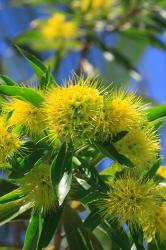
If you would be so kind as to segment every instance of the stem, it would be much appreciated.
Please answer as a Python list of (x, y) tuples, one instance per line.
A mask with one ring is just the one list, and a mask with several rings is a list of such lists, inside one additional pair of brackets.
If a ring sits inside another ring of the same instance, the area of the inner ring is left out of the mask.
[(58, 226), (58, 227), (55, 233), (54, 242), (54, 248), (55, 250), (59, 250), (61, 245), (61, 241), (63, 237), (61, 234), (61, 222)]
[(55, 77), (58, 73), (60, 66), (62, 58), (63, 58), (62, 53), (62, 49), (60, 48), (56, 50), (54, 58), (54, 62), (53, 73)]

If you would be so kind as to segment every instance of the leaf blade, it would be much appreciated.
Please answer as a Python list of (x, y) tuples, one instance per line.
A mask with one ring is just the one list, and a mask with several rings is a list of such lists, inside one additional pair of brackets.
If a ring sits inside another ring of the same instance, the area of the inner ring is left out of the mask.
[(31, 218), (26, 232), (25, 239), (24, 243), (23, 250), (36, 250), (38, 246), (38, 242), (40, 235), (40, 231), (41, 215), (38, 213), (34, 213)]
[(72, 178), (72, 162), (73, 152), (73, 148), (71, 144), (67, 146), (67, 144), (65, 143), (63, 143), (59, 152), (57, 156), (53, 161), (51, 165), (51, 177), (52, 185), (56, 195), (57, 195), (59, 203), (61, 206), (68, 193), (69, 192)]
[(44, 99), (42, 96), (31, 88), (25, 88), (17, 86), (11, 86), (1, 85), (0, 88), (0, 93), (9, 96), (14, 97), (20, 99), (24, 101), (30, 102), (32, 105), (37, 106), (37, 107), (41, 105)]
[(64, 226), (66, 234), (67, 239), (71, 250), (92, 250), (93, 248), (93, 247), (87, 233), (86, 228), (84, 228), (83, 224), (80, 218), (74, 209), (70, 208), (71, 207), (66, 207), (64, 211), (63, 218), (64, 222)]
[(59, 223), (61, 217), (62, 211), (62, 207), (58, 208), (57, 207), (56, 211), (52, 211), (51, 213), (45, 215), (43, 219), (44, 219), (42, 231), (40, 236), (38, 245), (39, 249), (47, 246), (51, 240), (56, 229)]
[(165, 117), (166, 117), (166, 105), (158, 105), (160, 106), (153, 107), (145, 110), (144, 112), (148, 119), (148, 121), (153, 121), (160, 118)]

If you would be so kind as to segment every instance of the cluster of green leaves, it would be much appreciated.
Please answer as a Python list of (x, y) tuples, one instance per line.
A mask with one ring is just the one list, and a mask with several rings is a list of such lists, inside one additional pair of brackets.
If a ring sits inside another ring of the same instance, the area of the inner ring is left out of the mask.
[[(40, 32), (36, 27), (18, 36), (15, 41), (19, 44), (35, 50), (45, 50), (56, 49), (56, 59), (51, 57), (48, 61), (51, 66), (57, 71), (64, 56), (71, 50), (79, 50), (81, 54), (79, 69), (73, 69), (76, 70), (80, 70), (89, 73), (89, 64), (91, 64), (93, 71), (96, 71), (95, 66), (89, 61), (87, 65), (87, 56), (92, 46), (100, 49), (104, 64), (106, 70), (109, 66), (109, 70), (104, 71), (103, 77), (113, 80), (125, 82), (129, 75), (137, 80), (141, 77), (135, 66), (136, 62), (148, 44), (166, 51), (166, 46), (159, 37), (165, 31), (166, 21), (164, 8), (166, 7), (165, 1), (155, 1), (147, 0), (146, 3), (142, 0), (137, 0), (113, 1), (114, 3), (109, 11), (100, 9), (100, 14), (91, 15), (89, 19), (90, 8), (85, 11), (75, 7), (75, 2), (82, 2), (75, 0), (44, 1), (42, 0), (25, 0), (21, 3), (29, 6), (34, 5), (48, 5), (48, 10), (52, 15), (52, 7), (54, 6), (62, 5), (65, 9), (65, 14), (68, 19), (75, 20), (81, 30), (80, 37), (76, 38), (77, 42), (72, 41), (70, 48), (66, 48), (66, 44), (58, 48), (53, 46), (49, 47), (43, 42)], [(118, 34), (118, 39), (116, 39), (116, 43), (110, 44), (104, 42), (102, 37), (109, 37), (110, 34)], [(15, 5), (20, 4), (20, 1), (14, 0), (11, 2)]]
[[(113, 144), (108, 145), (100, 144), (88, 146), (84, 145), (78, 149), (74, 149), (71, 144), (62, 143), (59, 151), (51, 155), (51, 162), (50, 164), (52, 185), (58, 199), (59, 204), (56, 209), (46, 213), (34, 211), (31, 204), (24, 204), (24, 196), (20, 195), (15, 180), (29, 172), (34, 167), (35, 163), (45, 155), (50, 157), (51, 146), (43, 142), (34, 143), (33, 141), (28, 141), (26, 147), (29, 148), (28, 152), (21, 157), (11, 159), (12, 168), (7, 174), (8, 180), (0, 179), (0, 225), (19, 220), (29, 220), (29, 224), (26, 232), (23, 250), (40, 250), (47, 246), (55, 234), (56, 237), (63, 225), (67, 242), (71, 250), (104, 250), (108, 249), (117, 250), (131, 250), (133, 243), (140, 250), (144, 249), (142, 238), (142, 232), (136, 231), (132, 229), (127, 231), (114, 222), (102, 218), (96, 205), (96, 202), (100, 196), (108, 191), (107, 178), (113, 178), (114, 174), (100, 175), (96, 168), (101, 161), (107, 156), (114, 161), (132, 168), (130, 160), (117, 152)], [(17, 85), (17, 83), (5, 76), (1, 76), (0, 95), (2, 104), (6, 96), (12, 96), (29, 102), (33, 105), (38, 106), (42, 101), (41, 96), (34, 91), (27, 88), (23, 89)], [(43, 89), (52, 84), (56, 84), (54, 79), (49, 69), (42, 64), (38, 59), (21, 49), (20, 51), (29, 62), (37, 76), (39, 81), (39, 88)], [(166, 117), (166, 105), (146, 109), (146, 114), (150, 124), (158, 128), (162, 123), (164, 117)], [(146, 174), (144, 178), (152, 178), (160, 165), (160, 161), (157, 161)], [(148, 249), (164, 250), (166, 248), (158, 240), (149, 244)], [(87, 211), (88, 215), (85, 220), (80, 214), (81, 211)], [(79, 201), (79, 205), (74, 210), (73, 205), (74, 200)], [(126, 134), (119, 134), (114, 140), (119, 140)]]

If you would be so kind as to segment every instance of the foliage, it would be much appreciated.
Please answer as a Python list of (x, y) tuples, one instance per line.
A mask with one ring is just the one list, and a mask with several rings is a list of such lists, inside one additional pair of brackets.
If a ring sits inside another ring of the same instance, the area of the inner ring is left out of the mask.
[[(1, 151), (4, 150), (0, 166), (5, 172), (8, 180), (1, 180), (0, 185), (2, 191), (0, 199), (0, 225), (14, 221), (28, 211), (27, 216), (29, 223), (26, 233), (23, 249), (39, 250), (47, 247), (54, 236), (57, 249), (64, 244), (72, 250), (95, 249), (107, 249), (101, 236), (106, 237), (109, 244), (109, 249), (130, 250), (134, 245), (138, 249), (145, 249), (146, 243), (149, 249), (164, 250), (166, 229), (164, 221), (166, 217), (165, 200), (166, 191), (165, 186), (165, 177), (159, 175), (161, 171), (156, 172), (160, 167), (160, 148), (159, 137), (156, 124), (166, 116), (166, 106), (146, 107), (140, 98), (133, 94), (112, 88), (106, 90), (100, 81), (101, 80), (74, 76), (66, 86), (55, 86), (53, 77), (49, 69), (33, 56), (23, 51), (22, 52), (32, 66), (38, 78), (38, 87), (31, 88), (19, 85), (15, 86), (15, 82), (5, 76), (0, 86), (1, 104), (1, 125), (0, 129)], [(106, 170), (99, 172), (97, 166), (108, 156), (113, 162)], [(17, 134), (18, 145), (12, 148), (12, 153), (7, 149), (13, 141), (9, 137), (3, 135), (3, 130), (8, 135)], [(34, 118), (43, 125), (34, 130)], [(18, 113), (18, 106), (21, 117), (26, 113), (26, 122), (21, 122)], [(133, 132), (132, 140), (128, 139)], [(18, 101), (20, 105), (13, 105)], [(66, 241), (61, 240), (65, 237)]]

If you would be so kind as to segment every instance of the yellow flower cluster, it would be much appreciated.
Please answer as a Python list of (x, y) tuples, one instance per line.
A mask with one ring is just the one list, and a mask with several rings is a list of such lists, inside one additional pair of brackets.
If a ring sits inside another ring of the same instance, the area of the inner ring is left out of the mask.
[(149, 166), (150, 167), (156, 159), (160, 151), (160, 146), (159, 139), (154, 131), (150, 129), (144, 128), (145, 129), (136, 128), (132, 130), (126, 135), (126, 136), (117, 142), (116, 141), (115, 146), (118, 151), (119, 152), (124, 155), (128, 158), (133, 162), (135, 166), (140, 167), (145, 167)]
[(42, 25), (41, 30), (41, 31), (43, 35), (47, 40), (54, 41), (56, 42), (56, 39), (69, 39), (74, 38), (77, 36), (78, 32), (77, 24), (75, 22), (71, 21), (67, 21), (65, 15), (62, 13), (61, 13), (54, 14), (54, 15), (48, 19), (46, 23)]
[(77, 85), (71, 84), (68, 86), (53, 88), (49, 91), (46, 98), (45, 109), (46, 118), (50, 129), (51, 134), (53, 139), (57, 137), (68, 141), (72, 140), (72, 141), (76, 139), (79, 140), (83, 138), (93, 138), (98, 127), (97, 123), (100, 118), (100, 116), (103, 106), (103, 98), (100, 94), (99, 90), (92, 86), (86, 85), (81, 81)]
[(156, 215), (160, 209), (162, 204), (162, 197), (163, 191), (161, 187), (160, 187), (152, 181), (146, 181), (148, 182), (143, 181), (140, 177), (132, 173), (126, 173), (119, 178), (114, 180), (111, 184), (111, 189), (108, 193), (106, 198), (101, 201), (99, 209), (100, 209), (105, 218), (118, 218), (121, 223), (127, 222), (131, 227), (135, 227), (139, 225), (143, 226), (148, 224), (156, 219)]
[(5, 168), (5, 163), (7, 159), (7, 158), (11, 156), (18, 151), (21, 146), (21, 143), (17, 134), (11, 130), (11, 128), (5, 125), (2, 118), (0, 118), (0, 161), (1, 167)]
[(107, 135), (118, 133), (122, 131), (129, 131), (134, 128), (138, 128), (139, 127), (144, 123), (145, 119), (141, 111), (142, 111), (144, 107), (140, 98), (136, 97), (133, 93), (128, 93), (122, 90), (118, 91), (113, 91), (108, 97), (105, 102), (105, 109), (103, 114), (104, 116), (104, 121), (103, 121)]
[(16, 126), (24, 128), (27, 134), (34, 135), (39, 135), (43, 134), (44, 124), (44, 117), (43, 113), (41, 109), (36, 107), (29, 103), (21, 100), (16, 99), (12, 99), (11, 102), (5, 104), (4, 107), (4, 112), (12, 112), (12, 114), (9, 120), (9, 124), (12, 126)]
[(65, 86), (53, 87), (47, 91), (42, 107), (37, 107), (28, 102), (14, 98), (3, 106), (3, 113), (10, 113), (8, 124), (14, 128), (21, 127), (22, 135), (44, 137), (45, 132), (52, 141), (58, 140), (62, 141), (83, 142), (81, 141), (95, 140), (101, 142), (112, 142), (112, 140), (118, 133), (123, 132), (128, 133), (121, 139), (114, 143), (115, 148), (123, 155), (130, 159), (136, 167), (150, 167), (157, 157), (160, 150), (160, 146), (159, 139), (154, 130), (148, 129), (146, 125), (147, 121), (142, 111), (144, 107), (141, 100), (135, 94), (126, 92), (121, 90), (117, 91), (111, 90), (109, 94), (105, 95), (103, 88), (99, 87), (99, 84), (97, 80), (93, 82), (89, 79), (77, 78)]
[(53, 209), (57, 206), (57, 200), (52, 186), (50, 174), (50, 168), (48, 165), (41, 163), (42, 164), (37, 164), (31, 171), (26, 174), (22, 178), (17, 181), (17, 184), (19, 184), (21, 192), (25, 195), (25, 199), (27, 202), (31, 202), (34, 207), (37, 211), (42, 210), (45, 212), (47, 212)]
[[(98, 80), (92, 81), (88, 79), (77, 78), (65, 85), (52, 87), (45, 92), (43, 92), (44, 100), (40, 107), (33, 106), (31, 103), (13, 98), (4, 105), (3, 112), (5, 115), (10, 114), (7, 121), (10, 127), (6, 128), (0, 120), (0, 142), (1, 148), (0, 157), (0, 161), (4, 161), (8, 156), (12, 156), (21, 146), (20, 140), (14, 131), (20, 131), (22, 135), (33, 138), (34, 135), (40, 135), (39, 139), (48, 138), (53, 142), (57, 140), (61, 142), (73, 142), (75, 145), (89, 142), (113, 144), (117, 151), (128, 158), (135, 166), (134, 171), (128, 171), (122, 175), (120, 172), (127, 168), (120, 165), (119, 172), (119, 178), (115, 178), (111, 183), (111, 189), (101, 203), (101, 210), (104, 216), (117, 217), (122, 223), (127, 222), (133, 226), (140, 225), (147, 231), (147, 235), (159, 229), (153, 229), (156, 222), (156, 216), (160, 210), (162, 216), (164, 210), (161, 210), (163, 193), (161, 187), (153, 181), (144, 181), (134, 173), (137, 168), (141, 174), (146, 169), (150, 168), (160, 153), (160, 143), (156, 131), (147, 127), (148, 123), (143, 112), (144, 106), (141, 100), (135, 94), (126, 92), (121, 90), (117, 91), (113, 89), (108, 93), (100, 86)], [(32, 203), (36, 210), (42, 210), (46, 212), (55, 208), (57, 202), (52, 185), (50, 175), (50, 168), (45, 164), (38, 164), (28, 173), (22, 178), (17, 181), (21, 190), (25, 195), (26, 201)], [(126, 132), (125, 136), (117, 141), (113, 140), (120, 132)], [(17, 128), (23, 128), (19, 130)]]

